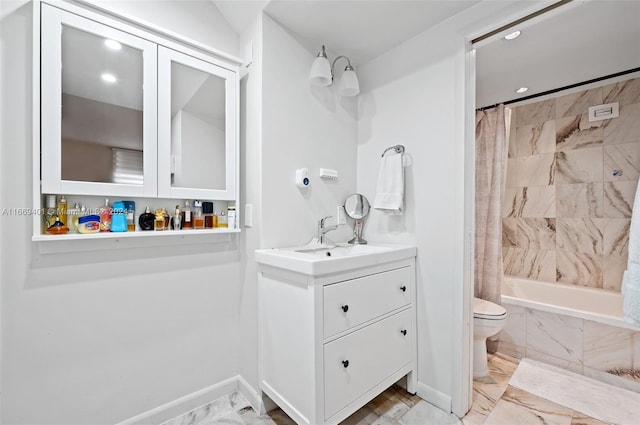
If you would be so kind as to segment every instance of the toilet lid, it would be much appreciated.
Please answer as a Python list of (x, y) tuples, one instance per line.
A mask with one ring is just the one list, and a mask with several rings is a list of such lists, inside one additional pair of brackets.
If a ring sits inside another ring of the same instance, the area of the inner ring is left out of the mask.
[(503, 319), (506, 315), (506, 309), (494, 303), (484, 300), (478, 298), (474, 298), (474, 317), (492, 320), (498, 320)]

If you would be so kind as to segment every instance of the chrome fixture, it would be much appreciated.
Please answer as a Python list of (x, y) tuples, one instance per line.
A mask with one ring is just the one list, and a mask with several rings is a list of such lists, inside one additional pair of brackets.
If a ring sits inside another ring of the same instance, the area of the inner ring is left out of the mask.
[(400, 154), (404, 153), (405, 149), (405, 147), (404, 146), (399, 144), (399, 145), (392, 146), (385, 149), (381, 155), (383, 158), (387, 151), (393, 150), (397, 153)]
[(347, 242), (350, 244), (367, 244), (367, 241), (363, 239), (364, 220), (370, 212), (370, 205), (368, 200), (363, 194), (355, 193), (346, 198), (343, 208), (344, 208), (346, 215), (355, 220), (354, 225), (354, 238)]
[(312, 65), (309, 76), (310, 83), (317, 86), (328, 86), (332, 84), (334, 79), (334, 67), (337, 61), (342, 58), (347, 59), (347, 64), (341, 77), (339, 83), (339, 92), (341, 96), (355, 96), (359, 94), (359, 84), (357, 76), (352, 66), (348, 57), (344, 56), (338, 56), (330, 66), (329, 61), (325, 49), (324, 44), (321, 50), (318, 54)]
[(337, 229), (337, 225), (329, 226), (325, 226), (325, 223), (326, 219), (330, 218), (333, 216), (328, 216), (319, 220), (318, 223), (317, 236), (320, 243), (323, 244), (324, 242), (324, 236), (327, 232), (332, 231)]

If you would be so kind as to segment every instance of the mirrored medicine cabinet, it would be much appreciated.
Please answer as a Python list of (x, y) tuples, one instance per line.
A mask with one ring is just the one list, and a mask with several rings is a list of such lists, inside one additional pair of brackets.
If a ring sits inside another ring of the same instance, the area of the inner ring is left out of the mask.
[[(132, 25), (64, 2), (53, 5), (42, 2), (40, 6), (40, 68), (38, 84), (40, 88), (40, 137), (36, 161), (40, 162), (39, 184), (33, 200), (43, 199), (43, 194), (56, 194), (109, 197), (218, 200), (237, 204), (238, 182), (238, 65), (189, 47)], [(34, 225), (34, 235), (39, 234), (39, 226)]]

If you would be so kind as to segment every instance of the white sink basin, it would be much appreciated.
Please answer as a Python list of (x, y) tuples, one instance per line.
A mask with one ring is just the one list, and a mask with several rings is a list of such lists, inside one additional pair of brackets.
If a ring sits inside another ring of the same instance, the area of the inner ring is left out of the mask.
[(397, 245), (354, 245), (340, 244), (333, 246), (298, 247), (289, 248), (255, 250), (256, 261), (261, 264), (293, 271), (309, 275), (319, 275), (344, 271), (414, 257), (417, 249), (413, 246)]

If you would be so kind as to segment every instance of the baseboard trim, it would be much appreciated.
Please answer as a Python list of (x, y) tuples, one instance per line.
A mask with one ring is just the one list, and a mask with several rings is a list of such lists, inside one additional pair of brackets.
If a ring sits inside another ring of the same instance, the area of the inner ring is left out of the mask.
[(452, 411), (452, 400), (450, 396), (443, 393), (421, 382), (417, 382), (417, 395), (426, 401), (443, 410), (449, 413), (453, 412)]
[(252, 406), (257, 412), (261, 404), (261, 398), (256, 390), (243, 378), (239, 375), (232, 377), (215, 384), (154, 408), (118, 423), (116, 425), (160, 424), (213, 401), (235, 391), (239, 391), (245, 396)]
[(238, 385), (238, 390), (249, 402), (252, 408), (257, 412), (264, 412), (266, 411), (261, 391), (257, 390), (246, 381), (241, 375), (237, 375)]

